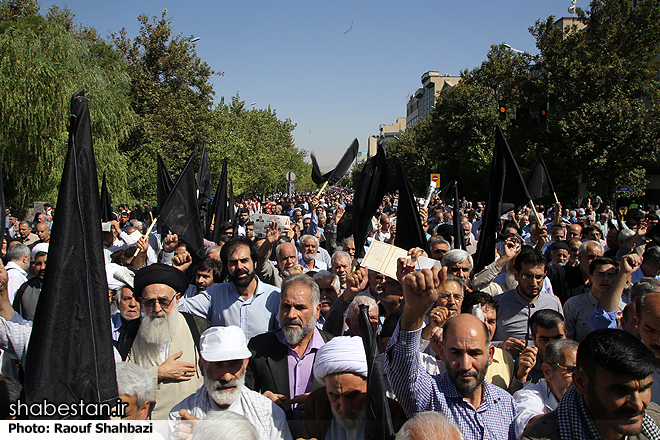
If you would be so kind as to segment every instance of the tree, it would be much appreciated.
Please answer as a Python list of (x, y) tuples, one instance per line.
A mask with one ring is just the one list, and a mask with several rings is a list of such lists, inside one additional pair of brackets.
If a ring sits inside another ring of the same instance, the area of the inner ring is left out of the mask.
[(210, 138), (213, 114), (212, 109), (214, 93), (210, 79), (215, 72), (197, 56), (192, 37), (173, 35), (172, 22), (166, 18), (167, 10), (160, 17), (139, 15), (140, 29), (139, 35), (133, 40), (128, 38), (125, 28), (111, 37), (113, 45), (127, 65), (131, 81), (132, 108), (138, 118), (128, 138), (119, 146), (134, 166), (130, 184), (133, 197), (141, 199), (155, 200), (155, 157), (158, 150), (169, 165), (182, 164), (190, 153), (204, 141)]
[[(18, 208), (25, 208), (34, 200), (55, 201), (67, 146), (67, 130), (69, 119), (70, 96), (82, 87), (90, 101), (93, 135), (99, 172), (107, 171), (113, 195), (119, 198), (129, 198), (126, 189), (127, 166), (125, 158), (120, 154), (116, 146), (127, 135), (133, 119), (128, 97), (129, 79), (124, 66), (105, 43), (82, 39), (77, 28), (65, 27), (62, 21), (63, 15), (52, 15), (47, 19), (33, 12), (39, 8), (36, 2), (0, 2), (0, 57), (3, 61), (0, 65), (0, 134), (3, 140), (2, 152), (4, 165), (5, 193), (9, 203)], [(73, 17), (67, 12), (69, 22)]]
[(638, 192), (642, 191), (646, 183), (638, 162), (656, 160), (660, 139), (658, 128), (658, 105), (660, 101), (660, 83), (658, 79), (660, 47), (660, 7), (655, 0), (640, 1), (634, 9), (630, 2), (593, 0), (589, 11), (578, 10), (579, 19), (587, 26), (584, 30), (570, 29), (564, 30), (554, 25), (554, 16), (538, 23), (531, 29), (541, 53), (540, 68), (541, 80), (547, 83), (550, 106), (546, 150), (557, 153), (545, 160), (560, 174), (569, 163), (573, 174), (580, 171), (592, 190), (612, 197), (618, 184), (631, 184)]
[(273, 109), (247, 109), (237, 93), (232, 99), (230, 104), (225, 104), (223, 98), (214, 111), (214, 128), (207, 144), (209, 159), (212, 165), (212, 170), (219, 170), (224, 156), (229, 158), (228, 172), (234, 183), (235, 194), (266, 194), (278, 191), (284, 191), (286, 183), (285, 172), (294, 171), (297, 177), (295, 182), (297, 190), (306, 190), (314, 187), (311, 177), (311, 166), (304, 161), (308, 152), (295, 147), (292, 132), (296, 126), (290, 119), (280, 120)]

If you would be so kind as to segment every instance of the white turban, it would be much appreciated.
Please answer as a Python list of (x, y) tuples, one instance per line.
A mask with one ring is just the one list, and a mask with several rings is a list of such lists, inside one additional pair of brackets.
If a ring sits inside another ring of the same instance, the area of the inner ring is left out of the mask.
[(317, 351), (314, 364), (314, 376), (319, 380), (323, 381), (327, 375), (337, 373), (352, 373), (367, 378), (368, 370), (364, 346), (361, 337), (335, 337), (325, 344)]

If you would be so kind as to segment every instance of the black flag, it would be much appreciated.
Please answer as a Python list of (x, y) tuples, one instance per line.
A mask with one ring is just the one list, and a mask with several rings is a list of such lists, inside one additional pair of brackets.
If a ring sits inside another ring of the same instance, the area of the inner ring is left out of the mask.
[(106, 174), (104, 170), (101, 190), (100, 201), (101, 221), (106, 222), (116, 220), (116, 216), (114, 214), (111, 200), (107, 186), (106, 179)]
[(532, 200), (535, 200), (547, 195), (555, 193), (547, 168), (542, 158), (541, 158), (529, 177), (526, 185)]
[[(25, 393), (28, 404), (48, 402), (57, 406), (61, 403), (78, 405), (80, 401), (87, 403), (109, 403), (112, 407), (117, 403), (118, 395), (115, 373), (107, 282), (102, 249), (101, 214), (99, 210), (99, 192), (91, 132), (88, 102), (82, 90), (72, 95), (68, 150), (60, 185), (57, 203), (57, 214), (62, 220), (54, 223), (51, 235), (49, 259), (35, 316), (25, 367)], [(108, 415), (80, 414), (70, 417), (75, 419), (94, 418), (108, 419)]]
[(477, 249), (474, 273), (478, 272), (494, 261), (497, 229), (501, 215), (522, 205), (528, 203), (531, 199), (519, 169), (500, 127), (496, 126), (496, 137), (491, 168), (491, 175), (488, 200), (486, 204), (483, 224)]
[(429, 254), (428, 245), (425, 232), (422, 226), (418, 206), (415, 200), (405, 171), (398, 155), (394, 155), (394, 159), (397, 178), (399, 186), (399, 194), (397, 216), (396, 235), (394, 244), (399, 247), (408, 250), (414, 247), (419, 247)]
[(378, 344), (379, 344), (369, 318), (369, 306), (362, 304), (358, 306), (359, 308), (359, 321), (360, 331), (364, 346), (368, 368), (367, 383), (366, 416), (365, 414), (365, 440), (389, 440), (394, 439), (394, 430), (389, 406), (385, 386), (383, 382), (383, 374), (379, 355)]
[(351, 220), (351, 230), (355, 240), (356, 252), (356, 259), (364, 256), (364, 246), (371, 224), (371, 220), (382, 200), (387, 188), (387, 155), (384, 147), (381, 142), (377, 148), (377, 154), (367, 160), (361, 173), (359, 181), (356, 187), (350, 218), (344, 214), (337, 227), (338, 231), (338, 241), (343, 238), (339, 233), (348, 229), (342, 222)]
[(196, 151), (196, 149), (185, 164), (184, 168), (159, 213), (159, 221), (173, 233), (178, 235), (179, 240), (183, 241), (187, 245), (189, 253), (194, 257), (195, 255), (202, 259), (205, 257), (204, 251), (203, 236), (198, 206), (196, 202), (196, 185), (194, 171), (192, 164)]
[(213, 202), (212, 211), (215, 215), (212, 239), (216, 244), (219, 243), (220, 234), (219, 225), (224, 222), (230, 220), (227, 197), (228, 189), (228, 182), (227, 177), (228, 171), (227, 166), (228, 162), (226, 156), (224, 159), (220, 180)]
[(209, 227), (212, 215), (210, 208), (212, 193), (212, 179), (211, 172), (206, 152), (206, 145), (204, 141), (203, 145), (202, 154), (200, 162), (200, 167), (198, 175), (198, 205), (200, 213), (200, 217), (202, 222), (202, 229), (205, 234)]
[(314, 153), (311, 153), (310, 157), (312, 162), (312, 179), (315, 184), (320, 185), (327, 181), (332, 174), (334, 170), (331, 171), (325, 174), (321, 173), (319, 166)]
[[(453, 200), (452, 205), (452, 223), (451, 228), (453, 240), (452, 244), (454, 249), (461, 249), (466, 250), (465, 238), (463, 232), (461, 222), (461, 218), (458, 205), (459, 203), (457, 181), (454, 180), (445, 186), (440, 193), (440, 198), (448, 205), (450, 200)], [(441, 225), (443, 232), (445, 228), (445, 225)]]
[(230, 179), (229, 184), (229, 204), (228, 209), (229, 219), (231, 220), (233, 227), (233, 235), (235, 238), (238, 234), (238, 229), (236, 219), (235, 201), (233, 189), (233, 179)]
[(311, 157), (313, 166), (312, 171), (312, 180), (318, 185), (322, 184), (327, 181), (330, 186), (336, 184), (348, 171), (351, 165), (357, 156), (359, 148), (359, 144), (357, 139), (354, 139), (351, 145), (344, 154), (335, 168), (331, 171), (323, 175), (321, 173), (315, 157), (312, 153)]
[[(174, 185), (174, 181), (163, 160), (159, 152), (157, 155), (157, 197), (158, 213), (159, 215), (166, 200)], [(162, 224), (158, 223), (157, 228), (159, 233), (165, 235), (168, 231)]]

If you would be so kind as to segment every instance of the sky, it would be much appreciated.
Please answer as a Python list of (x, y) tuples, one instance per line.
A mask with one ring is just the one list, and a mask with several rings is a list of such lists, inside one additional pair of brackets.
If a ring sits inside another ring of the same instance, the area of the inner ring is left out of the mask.
[[(225, 74), (212, 77), (217, 103), (224, 95), (226, 103), (238, 92), (249, 108), (253, 102), (255, 108), (272, 108), (280, 119), (290, 118), (297, 126), (293, 133), (296, 147), (315, 153), (323, 171), (333, 168), (355, 137), (359, 140), (361, 152), (366, 152), (369, 136), (378, 134), (380, 124), (392, 124), (399, 117), (405, 117), (408, 98), (421, 84), (421, 76), (429, 70), (458, 76), (462, 70), (477, 67), (484, 60), (491, 45), (506, 43), (519, 50), (537, 54), (534, 37), (527, 30), (540, 18), (568, 16), (569, 0), (479, 0), (470, 2), (411, 0), (394, 2), (389, 0), (316, 1), (268, 0), (224, 0), (132, 1), (64, 0), (60, 3), (49, 0), (41, 0), (42, 13), (52, 4), (68, 7), (75, 16), (75, 22), (95, 28), (104, 37), (125, 28), (130, 39), (139, 33), (138, 14), (160, 15), (165, 8), (175, 34), (199, 37), (196, 46), (197, 54), (214, 70)], [(576, 5), (586, 9), (589, 3), (581, 0)]]

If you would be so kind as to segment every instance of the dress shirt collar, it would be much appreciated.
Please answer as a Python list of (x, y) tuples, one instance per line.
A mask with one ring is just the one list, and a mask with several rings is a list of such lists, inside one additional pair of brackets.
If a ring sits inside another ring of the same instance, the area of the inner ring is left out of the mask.
[[(439, 384), (442, 391), (445, 395), (447, 399), (456, 400), (461, 400), (472, 406), (472, 404), (460, 394), (448, 376), (447, 371), (440, 376)], [(486, 411), (490, 405), (495, 405), (500, 399), (498, 396), (491, 392), (490, 387), (496, 387), (485, 380), (482, 383), (482, 388), (483, 392), (481, 404), (476, 410), (478, 412)]]
[[(312, 337), (309, 342), (304, 352), (302, 358), (309, 354), (311, 350), (315, 349), (317, 350), (325, 344), (321, 335), (317, 327), (315, 326), (312, 331)], [(284, 336), (283, 330), (279, 329), (276, 333), (276, 336), (280, 342), (287, 346), (289, 353), (293, 352), (296, 353), (294, 349), (291, 346), (286, 340)]]

